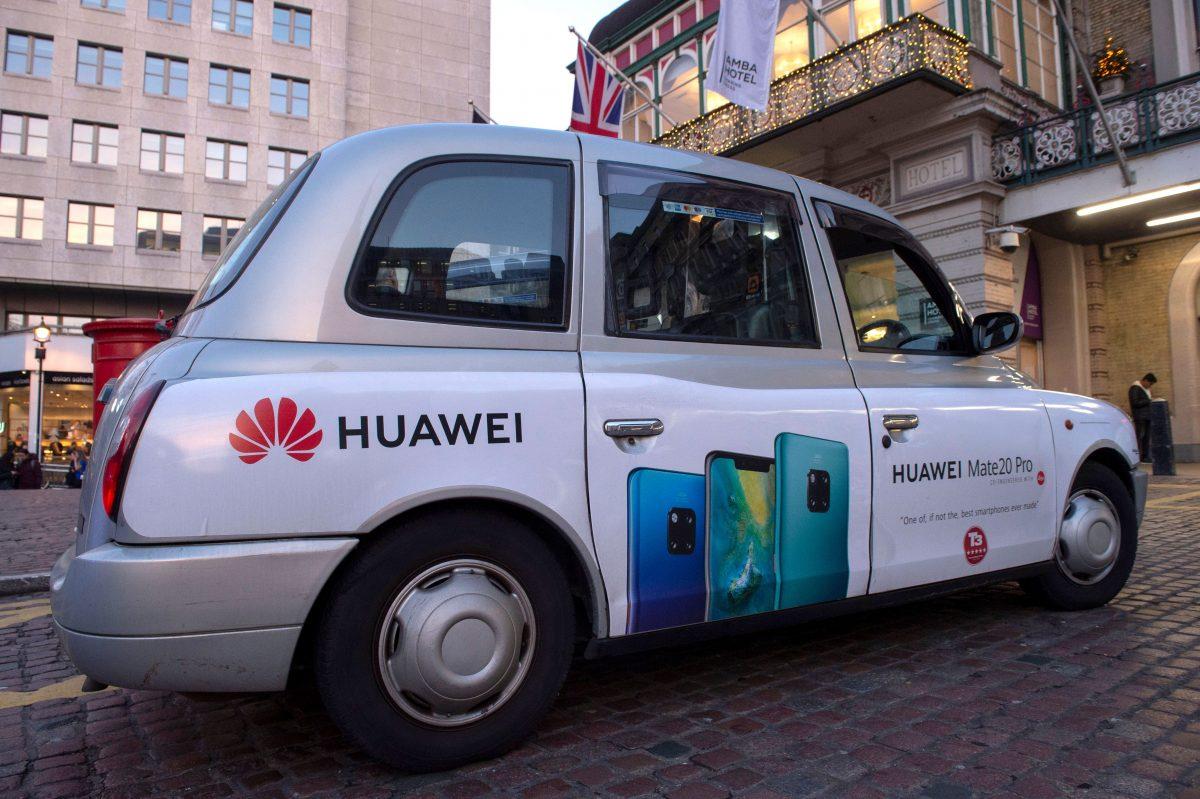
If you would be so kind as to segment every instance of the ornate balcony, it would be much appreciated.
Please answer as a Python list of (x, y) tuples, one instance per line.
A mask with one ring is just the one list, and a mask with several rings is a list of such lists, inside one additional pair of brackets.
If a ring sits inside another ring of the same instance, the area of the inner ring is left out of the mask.
[[(1091, 166), (1116, 160), (1112, 146), (1097, 109), (1088, 107), (1037, 122), (994, 137), (992, 148), (992, 176), (998, 181), (1009, 184), (1027, 184)], [(1128, 155), (1140, 154), (1200, 137), (1200, 72), (1179, 79), (1105, 101), (1106, 115), (1120, 145)]]
[(659, 145), (719, 155), (736, 150), (756, 138), (835, 110), (882, 88), (922, 75), (941, 81), (947, 81), (961, 89), (972, 88), (968, 65), (968, 41), (956, 32), (941, 26), (921, 14), (914, 14), (773, 81), (766, 111), (758, 112), (731, 103), (682, 124), (655, 140)]

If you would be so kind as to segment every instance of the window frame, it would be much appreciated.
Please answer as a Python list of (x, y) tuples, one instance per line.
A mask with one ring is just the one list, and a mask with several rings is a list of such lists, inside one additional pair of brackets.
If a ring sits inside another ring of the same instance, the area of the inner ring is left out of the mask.
[[(11, 237), (5, 236), (0, 236), (0, 241), (14, 242), (18, 241), (27, 242), (40, 242), (45, 240), (45, 198), (13, 194), (0, 194), (2, 197), (16, 200), (16, 212), (14, 220), (14, 229), (15, 235)], [(26, 204), (30, 201), (42, 203), (42, 215), (39, 221), (43, 227), (41, 235), (36, 238), (24, 236), (23, 231), (27, 219)]]
[[(201, 259), (206, 260), (218, 260), (229, 245), (238, 234), (229, 235), (229, 221), (239, 221), (238, 233), (247, 221), (243, 218), (203, 214), (201, 214)], [(221, 245), (216, 253), (211, 255), (205, 252), (205, 238), (209, 235), (205, 223), (209, 220), (220, 220), (220, 228), (219, 241)]]
[[(311, 81), (305, 78), (295, 77), (271, 72), (268, 95), (268, 112), (273, 115), (296, 119), (310, 119), (311, 93)], [(293, 108), (297, 101), (295, 89), (298, 84), (303, 84), (306, 88), (306, 95), (304, 99), (305, 113), (301, 114), (294, 113)], [(284, 100), (284, 111), (277, 111), (272, 107), (274, 96), (282, 96)], [(274, 84), (277, 80), (284, 82), (285, 94), (277, 95), (274, 91)]]
[[(352, 311), (367, 317), (456, 325), (469, 327), (548, 332), (567, 332), (571, 326), (572, 315), (575, 230), (576, 162), (569, 159), (517, 155), (461, 153), (435, 156), (419, 160), (405, 167), (391, 182), (383, 193), (365, 229), (348, 273), (343, 295)], [(406, 181), (424, 169), (441, 165), (471, 163), (555, 166), (567, 168), (566, 236), (560, 323), (476, 319), (424, 312), (384, 309), (367, 305), (357, 298), (354, 291), (357, 280), (365, 266), (370, 244), (392, 200)]]
[[(112, 90), (119, 90), (123, 88), (124, 70), (124, 53), (123, 48), (106, 45), (93, 42), (79, 41), (77, 44), (75, 78), (75, 84), (79, 86)], [(96, 82), (85, 82), (80, 80), (81, 53), (85, 47), (97, 50), (95, 66)], [(108, 68), (106, 64), (106, 56), (114, 53), (119, 54), (121, 59), (121, 63), (118, 69), (118, 81), (114, 86), (105, 82), (105, 74)]]
[(807, 298), (807, 310), (812, 323), (813, 337), (812, 341), (793, 341), (738, 338), (651, 332), (647, 333), (620, 332), (615, 329), (616, 314), (608, 219), (608, 195), (600, 191), (604, 245), (604, 333), (606, 337), (639, 341), (649, 340), (678, 342), (704, 346), (725, 345), (741, 347), (762, 347), (813, 350), (821, 350), (824, 346), (816, 305), (812, 267), (808, 262), (802, 231), (804, 222), (795, 192), (729, 178), (644, 164), (607, 160), (599, 160), (596, 165), (599, 176), (605, 167), (622, 167), (648, 172), (671, 173), (779, 195), (788, 199), (795, 244), (799, 259), (798, 270)]
[[(146, 52), (144, 58), (143, 81), (143, 93), (152, 97), (181, 100), (186, 100), (189, 94), (190, 68), (188, 59), (159, 53)], [(163, 71), (159, 77), (162, 82), (162, 92), (152, 92), (147, 87), (147, 81), (150, 76), (149, 67), (153, 58), (162, 62)], [(172, 93), (171, 86), (173, 79), (172, 68), (177, 65), (183, 65), (183, 93), (179, 95)]]
[[(209, 62), (208, 80), (206, 87), (206, 98), (209, 104), (222, 107), (246, 110), (250, 108), (252, 97), (252, 74), (251, 70), (224, 64)], [(233, 102), (235, 89), (233, 79), (235, 74), (244, 74), (247, 80), (246, 93), (246, 105), (240, 105)], [(214, 71), (218, 71), (224, 74), (225, 80), (224, 87), (225, 101), (217, 102), (212, 100), (213, 78)]]
[(80, 0), (80, 7), (114, 13), (124, 14), (126, 10), (126, 4), (125, 0)]
[[(211, 181), (243, 185), (249, 183), (249, 143), (222, 139), (210, 138), (206, 137), (205, 142), (205, 163), (204, 176), (206, 181)], [(222, 170), (223, 177), (212, 177), (208, 175), (207, 164), (209, 160), (208, 150), (209, 145), (214, 143), (223, 145)], [(229, 176), (231, 172), (230, 166), (234, 163), (231, 158), (232, 150), (235, 146), (243, 148), (246, 152), (246, 160), (242, 164), (246, 172), (246, 178), (238, 180)]]
[[(291, 174), (302, 166), (309, 156), (308, 152), (283, 147), (269, 146), (268, 145), (267, 174), (267, 185), (272, 187), (280, 185), (285, 182)], [(284, 173), (281, 180), (276, 183), (272, 183), (270, 178), (271, 170), (275, 168), (271, 163), (271, 156), (276, 153), (281, 153), (284, 157), (284, 163), (283, 167)], [(293, 168), (288, 168), (293, 156), (300, 156), (300, 163)]]
[[(145, 252), (165, 254), (182, 254), (183, 224), (183, 213), (180, 211), (135, 207), (135, 235), (134, 248), (136, 252), (145, 253)], [(172, 250), (162, 246), (166, 233), (164, 223), (167, 214), (179, 217), (180, 224), (179, 241), (179, 248)], [(140, 224), (139, 217), (144, 213), (155, 214), (154, 242), (156, 246), (150, 247), (144, 247), (139, 244), (140, 235), (144, 230), (149, 232), (150, 228), (143, 228)]]
[[(951, 357), (962, 358), (977, 355), (971, 344), (971, 319), (948, 280), (924, 245), (903, 227), (880, 216), (824, 199), (815, 198), (811, 201), (815, 222), (821, 231), (832, 258), (831, 266), (836, 273), (844, 307), (838, 311), (847, 314), (851, 336), (860, 354)], [(921, 350), (864, 345), (858, 335), (837, 254), (826, 230), (831, 227), (856, 230), (834, 222), (839, 214), (848, 215), (855, 223), (881, 225), (892, 231), (898, 231), (894, 237), (880, 236), (873, 232), (864, 234), (908, 250), (916, 257), (916, 265), (905, 260), (905, 265), (913, 272), (935, 302), (958, 340), (955, 350)], [(935, 285), (931, 291), (930, 279)], [(832, 211), (823, 210), (823, 205)]]
[[(272, 41), (279, 44), (307, 49), (311, 49), (312, 45), (313, 17), (313, 10), (281, 2), (274, 2), (272, 6)], [(278, 10), (288, 13), (288, 20), (287, 27), (288, 37), (285, 41), (275, 38), (275, 14)], [(310, 41), (306, 44), (301, 44), (294, 40), (297, 28), (296, 21), (298, 15), (304, 15), (308, 17), (309, 22), (308, 33)]]
[[(147, 18), (152, 20), (190, 26), (193, 4), (193, 0), (156, 0), (163, 4), (164, 11), (164, 16), (156, 16), (152, 13), (151, 8), (155, 0), (150, 0), (147, 5)], [(176, 11), (180, 8), (187, 8), (187, 20), (181, 20), (176, 17)]]
[[(186, 166), (186, 135), (164, 131), (141, 128), (139, 132), (139, 153), (138, 162), (139, 172), (162, 175), (182, 176)], [(169, 138), (177, 138), (184, 142), (184, 152), (178, 154), (183, 162), (178, 172), (166, 170), (166, 159), (168, 155), (174, 155), (167, 152), (166, 143)], [(159, 169), (146, 169), (142, 164), (142, 155), (148, 152), (153, 152), (144, 147), (145, 138), (148, 134), (158, 137), (159, 145), (157, 152)]]
[[(4, 74), (47, 80), (53, 77), (54, 36), (50, 36), (17, 30), (6, 29), (3, 70)], [(27, 49), (25, 55), (25, 69), (21, 71), (12, 71), (8, 69), (10, 43), (13, 38), (25, 39)], [(35, 71), (35, 65), (37, 61), (36, 46), (39, 41), (49, 42), (51, 47), (49, 72), (43, 76)]]
[[(91, 247), (107, 249), (114, 249), (116, 245), (116, 206), (103, 203), (92, 203), (84, 201), (72, 201), (68, 200), (66, 225), (67, 231), (66, 246), (71, 247)], [(78, 222), (73, 223), (70, 218), (71, 205), (78, 205), (88, 209), (88, 218), (86, 222), (87, 236), (87, 242), (70, 242), (70, 226)], [(113, 239), (112, 243), (108, 244), (96, 243), (96, 231), (98, 226), (96, 220), (96, 211), (100, 208), (110, 208), (113, 212), (113, 223), (111, 227)]]
[[(115, 169), (119, 164), (119, 126), (115, 125), (76, 119), (71, 119), (71, 143), (70, 162), (74, 164), (80, 164), (108, 169)], [(104, 163), (99, 160), (100, 149), (103, 145), (100, 140), (100, 129), (107, 129), (116, 132), (118, 137), (117, 143), (112, 146), (114, 150), (114, 162), (110, 164)], [(74, 158), (76, 144), (86, 144), (89, 148), (89, 160), (78, 160)], [(82, 126), (90, 129), (90, 139), (86, 141), (76, 139), (77, 128)]]
[[(212, 30), (246, 38), (252, 37), (254, 32), (254, 5), (253, 0), (226, 0), (229, 4), (228, 11), (217, 11), (217, 0), (211, 3), (211, 13), (210, 26)], [(244, 3), (250, 7), (250, 29), (244, 33), (237, 30), (238, 10), (240, 3)], [(219, 27), (216, 22), (218, 13), (228, 15), (229, 21), (229, 27)]]
[[(21, 151), (16, 153), (0, 152), (1, 156), (45, 160), (49, 155), (49, 117), (41, 115), (15, 111), (0, 110), (0, 126), (4, 116), (19, 117), (22, 121), (22, 126), (19, 137)], [(46, 153), (42, 155), (29, 155), (29, 143), (31, 136), (29, 130), (29, 123), (31, 119), (39, 119), (46, 122), (46, 133), (45, 138)]]

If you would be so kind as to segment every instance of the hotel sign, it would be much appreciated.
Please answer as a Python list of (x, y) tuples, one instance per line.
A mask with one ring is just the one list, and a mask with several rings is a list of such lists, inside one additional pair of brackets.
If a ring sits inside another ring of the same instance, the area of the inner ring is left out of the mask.
[(971, 140), (967, 138), (942, 147), (930, 153), (924, 153), (894, 162), (894, 178), (893, 183), (896, 188), (897, 200), (901, 201), (970, 182), (975, 178), (971, 153)]

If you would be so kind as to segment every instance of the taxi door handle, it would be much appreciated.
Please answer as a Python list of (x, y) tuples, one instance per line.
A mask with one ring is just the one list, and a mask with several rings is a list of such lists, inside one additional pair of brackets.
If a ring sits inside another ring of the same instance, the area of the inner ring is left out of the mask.
[(606, 435), (615, 438), (630, 438), (656, 436), (662, 434), (665, 428), (661, 420), (657, 419), (627, 419), (623, 420), (607, 420), (604, 424), (604, 431)]
[(897, 432), (911, 430), (917, 428), (920, 420), (916, 414), (888, 414), (883, 416), (883, 427), (890, 432)]

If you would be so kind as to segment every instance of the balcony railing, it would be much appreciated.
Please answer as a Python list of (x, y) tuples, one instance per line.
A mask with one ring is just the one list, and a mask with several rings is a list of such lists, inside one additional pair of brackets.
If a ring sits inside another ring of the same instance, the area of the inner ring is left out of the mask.
[[(1098, 110), (1088, 107), (1034, 123), (994, 137), (992, 148), (992, 175), (998, 181), (1010, 184), (1027, 184), (1116, 159)], [(1106, 116), (1121, 147), (1129, 155), (1144, 153), (1200, 137), (1200, 72), (1116, 98), (1104, 102)]]
[(735, 149), (755, 138), (835, 107), (895, 81), (922, 73), (949, 81), (965, 89), (972, 87), (968, 65), (968, 41), (956, 32), (941, 26), (921, 14), (914, 14), (773, 81), (766, 111), (758, 112), (731, 103), (682, 124), (655, 140), (657, 144), (675, 148), (717, 154)]

